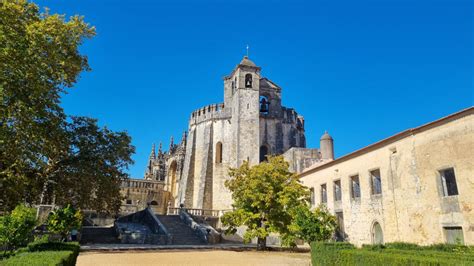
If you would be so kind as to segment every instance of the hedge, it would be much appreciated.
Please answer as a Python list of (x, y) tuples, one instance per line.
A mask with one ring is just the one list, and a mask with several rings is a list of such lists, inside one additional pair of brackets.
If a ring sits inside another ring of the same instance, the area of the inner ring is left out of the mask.
[(38, 240), (30, 243), (24, 248), (19, 249), (15, 253), (16, 255), (0, 262), (0, 265), (65, 265), (63, 266), (75, 265), (78, 254), (79, 254), (80, 246), (77, 242), (50, 242), (46, 240)]
[(74, 266), (76, 262), (77, 255), (74, 255), (74, 251), (44, 251), (42, 252), (26, 252), (18, 254), (4, 261), (0, 261), (0, 265), (11, 266), (51, 266), (59, 265), (64, 266)]
[[(474, 257), (472, 253), (452, 252), (452, 248), (449, 252), (439, 250), (445, 250), (438, 246), (435, 248), (431, 247), (422, 247), (415, 245), (403, 245), (371, 246), (365, 246), (361, 249), (357, 249), (353, 246), (349, 244), (344, 245), (331, 243), (312, 243), (311, 248), (313, 265), (474, 265)], [(393, 247), (400, 247), (400, 249), (396, 249)]]

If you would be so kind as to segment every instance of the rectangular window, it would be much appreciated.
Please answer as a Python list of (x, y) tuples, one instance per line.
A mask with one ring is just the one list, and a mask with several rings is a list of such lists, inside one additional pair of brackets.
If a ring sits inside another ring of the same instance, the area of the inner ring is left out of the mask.
[(445, 196), (449, 196), (458, 195), (458, 191), (456, 181), (454, 170), (453, 168), (449, 168), (440, 171), (441, 181), (443, 189), (443, 195)]
[(131, 205), (132, 204), (132, 200), (128, 199), (127, 198), (126, 203), (127, 205)]
[(464, 244), (464, 240), (462, 227), (443, 227), (445, 237), (448, 244), (458, 244), (462, 245)]
[(335, 182), (334, 180), (334, 200), (337, 201), (341, 201), (342, 196), (341, 187), (341, 182), (340, 180), (336, 180)]
[(327, 203), (327, 191), (326, 184), (322, 184), (321, 187), (321, 203)]
[(314, 206), (315, 204), (315, 197), (314, 188), (310, 188), (310, 200), (311, 206)]
[(357, 175), (350, 177), (351, 187), (351, 195), (353, 199), (360, 198), (360, 187), (359, 176)]
[(382, 194), (381, 177), (379, 168), (370, 172), (371, 180), (372, 194), (375, 195)]

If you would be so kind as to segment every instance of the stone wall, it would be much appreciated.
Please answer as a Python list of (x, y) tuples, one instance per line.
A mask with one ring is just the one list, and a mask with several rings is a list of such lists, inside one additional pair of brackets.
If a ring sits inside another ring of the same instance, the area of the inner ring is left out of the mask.
[[(333, 213), (341, 212), (343, 216), (344, 231), (348, 240), (358, 245), (371, 243), (377, 238), (374, 229), (375, 223), (379, 223), (382, 229), (384, 242), (411, 242), (425, 245), (446, 242), (446, 228), (462, 227), (464, 243), (474, 245), (474, 160), (473, 156), (474, 146), (474, 108), (467, 110), (418, 128), (411, 129), (336, 160), (317, 167), (302, 174), (303, 183), (315, 191), (315, 205), (322, 203), (321, 184), (327, 184), (327, 205)], [(453, 168), (457, 185), (458, 195), (444, 196), (440, 171), (448, 168)], [(370, 170), (380, 170), (382, 194), (373, 194)], [(353, 198), (351, 190), (351, 176), (359, 176), (361, 194), (360, 198)], [(342, 189), (342, 201), (335, 201), (334, 184), (335, 180), (340, 180)]]

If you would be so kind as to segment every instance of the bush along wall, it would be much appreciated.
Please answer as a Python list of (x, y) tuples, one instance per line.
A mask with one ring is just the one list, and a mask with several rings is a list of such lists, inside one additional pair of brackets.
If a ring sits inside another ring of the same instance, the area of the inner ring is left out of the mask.
[(402, 243), (395, 243), (383, 245), (367, 245), (360, 249), (355, 248), (353, 245), (346, 243), (321, 243), (315, 242), (311, 244), (312, 264), (315, 265), (474, 265), (474, 248), (470, 247), (450, 245), (418, 246), (414, 244)]

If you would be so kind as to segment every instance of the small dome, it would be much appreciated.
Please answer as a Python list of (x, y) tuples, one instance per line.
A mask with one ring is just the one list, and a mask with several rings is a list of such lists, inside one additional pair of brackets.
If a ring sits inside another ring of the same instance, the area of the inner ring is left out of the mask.
[(329, 135), (327, 131), (324, 131), (326, 132), (322, 135), (320, 140), (333, 140), (333, 138)]
[(256, 64), (249, 59), (248, 56), (244, 56), (241, 62), (240, 61), (240, 65), (242, 65), (256, 67)]

